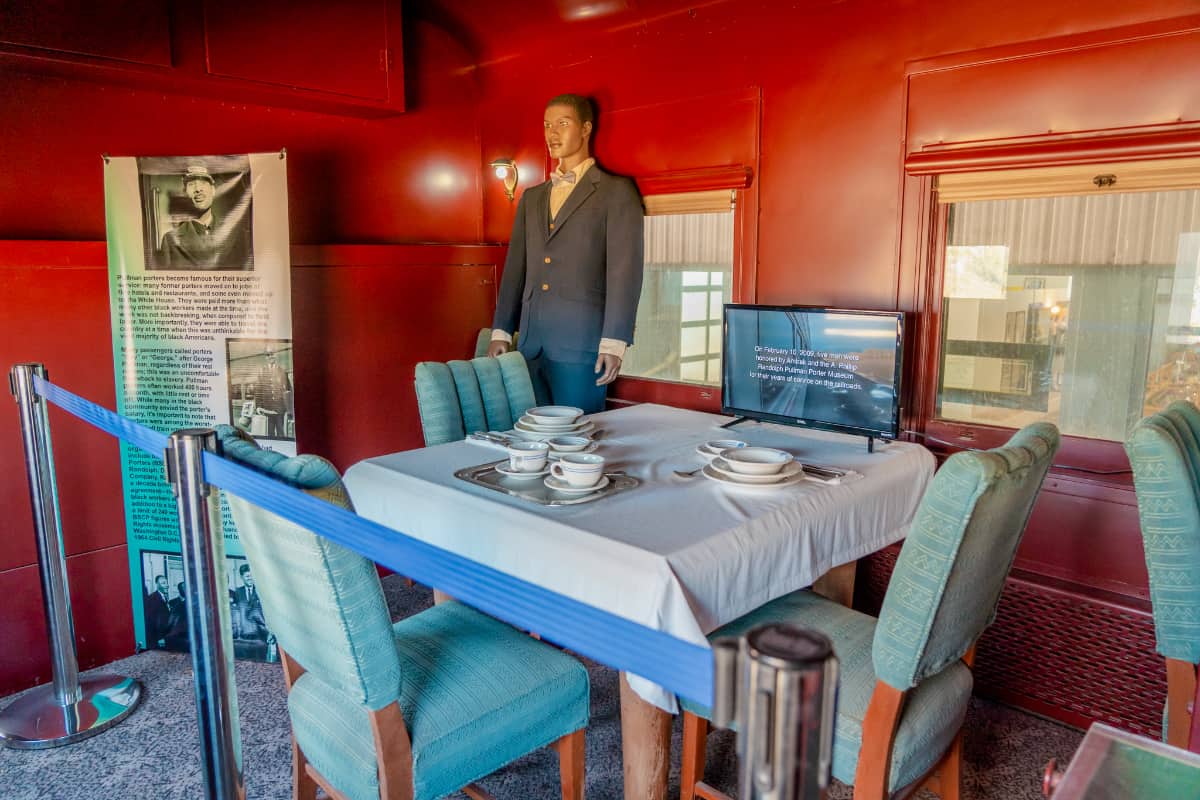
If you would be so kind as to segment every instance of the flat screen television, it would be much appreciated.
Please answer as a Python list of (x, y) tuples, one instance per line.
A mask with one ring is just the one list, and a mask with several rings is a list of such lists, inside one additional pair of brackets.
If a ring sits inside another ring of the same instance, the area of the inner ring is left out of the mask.
[(899, 402), (904, 330), (904, 312), (881, 312), (818, 307), (725, 304), (724, 311), (722, 410), (725, 414), (865, 436), (869, 438), (895, 439), (900, 433)]

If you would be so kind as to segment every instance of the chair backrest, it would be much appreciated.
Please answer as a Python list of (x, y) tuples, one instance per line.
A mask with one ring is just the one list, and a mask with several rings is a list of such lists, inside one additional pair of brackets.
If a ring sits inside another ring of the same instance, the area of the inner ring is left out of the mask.
[[(283, 650), (308, 672), (371, 710), (381, 709), (398, 698), (400, 667), (386, 601), (373, 562), (231, 493), (226, 494), (242, 545), (251, 566), (266, 622)], [(224, 425), (216, 428), (224, 457), (352, 511), (351, 501), (334, 466), (316, 455), (290, 457), (260, 448), (234, 428)]]
[[(491, 342), (492, 328), (484, 327), (478, 332), (475, 346), (474, 357), (485, 357)], [(519, 333), (514, 333), (512, 337), (512, 347), (515, 348), (519, 339)]]
[(520, 353), (512, 351), (497, 358), (475, 358), (469, 361), (421, 362), (415, 366), (415, 385), (422, 427), (426, 445), (430, 446), (463, 439), (467, 433), (484, 430), (508, 430), (530, 408), (537, 405), (526, 361)]
[(1059, 445), (1059, 431), (1051, 423), (1037, 422), (1017, 432), (1004, 446), (987, 451), (957, 453), (949, 457), (934, 477), (919, 506), (890, 581), (876, 629), (872, 653), (876, 676), (897, 689), (907, 690), (961, 658), (992, 621), (1007, 576), (1039, 490)]
[(1158, 651), (1165, 657), (1200, 664), (1200, 435), (1200, 413), (1191, 403), (1175, 402), (1162, 412), (1146, 417), (1133, 428), (1125, 444), (1133, 471), (1145, 557), (1148, 571)]

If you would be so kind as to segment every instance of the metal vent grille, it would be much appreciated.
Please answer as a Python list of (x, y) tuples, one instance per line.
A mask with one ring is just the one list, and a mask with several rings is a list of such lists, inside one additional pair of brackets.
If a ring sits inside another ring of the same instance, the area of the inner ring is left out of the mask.
[[(979, 642), (975, 671), (977, 693), (1082, 728), (1097, 720), (1156, 739), (1161, 737), (1161, 722), (1166, 693), (1165, 665), (1156, 651), (1152, 615), (1010, 577), (1002, 596), (996, 620)], [(899, 550), (891, 547), (861, 562), (858, 606), (869, 613), (877, 614)]]

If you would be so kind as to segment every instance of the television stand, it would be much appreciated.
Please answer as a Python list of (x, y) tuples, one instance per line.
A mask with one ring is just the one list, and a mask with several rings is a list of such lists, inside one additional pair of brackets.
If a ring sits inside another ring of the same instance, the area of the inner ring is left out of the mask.
[(721, 429), (728, 429), (747, 421), (756, 421), (752, 417), (744, 416), (739, 416), (731, 421), (720, 426)]
[(869, 453), (873, 454), (876, 450), (876, 442), (877, 440), (881, 442), (881, 446), (884, 446), (893, 441), (895, 439), (867, 436), (868, 444), (867, 448)]

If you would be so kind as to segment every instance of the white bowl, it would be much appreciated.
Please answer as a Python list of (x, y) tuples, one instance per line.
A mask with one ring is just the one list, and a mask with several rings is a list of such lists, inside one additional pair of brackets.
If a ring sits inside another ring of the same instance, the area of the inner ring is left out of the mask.
[(758, 447), (724, 449), (720, 454), (734, 472), (750, 475), (770, 475), (780, 472), (786, 464), (793, 460), (792, 454), (772, 448)]
[(575, 452), (584, 450), (591, 442), (590, 438), (583, 436), (556, 436), (546, 440), (552, 450), (560, 452)]
[(778, 483), (803, 473), (803, 468), (799, 463), (794, 461), (787, 464), (777, 473), (763, 475), (759, 475), (735, 472), (724, 458), (718, 456), (713, 459), (708, 468), (734, 482), (755, 485), (766, 485)]
[(535, 422), (542, 425), (568, 425), (573, 423), (584, 413), (581, 408), (567, 406), (554, 405), (537, 407), (526, 410), (526, 414)]
[(539, 423), (527, 413), (519, 418), (518, 423), (537, 430), (546, 431), (551, 431), (563, 433), (569, 433), (586, 425), (587, 420), (570, 422)]

